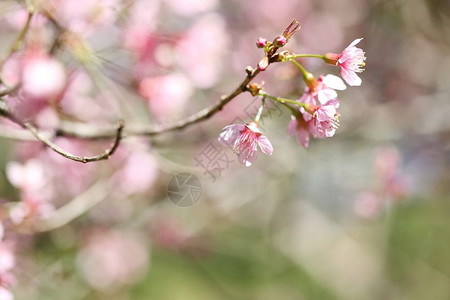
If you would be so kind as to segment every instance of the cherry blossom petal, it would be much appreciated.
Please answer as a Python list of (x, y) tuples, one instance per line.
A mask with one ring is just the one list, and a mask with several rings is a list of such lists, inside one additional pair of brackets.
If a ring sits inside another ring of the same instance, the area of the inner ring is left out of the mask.
[(326, 87), (337, 90), (345, 90), (346, 88), (346, 86), (342, 79), (334, 75), (330, 74), (327, 75), (322, 77), (322, 82), (324, 83)]
[(258, 155), (258, 152), (259, 151), (247, 148), (242, 151), (242, 152), (238, 154), (238, 158), (241, 163), (248, 167), (252, 165), (255, 160), (256, 160)]
[(239, 136), (241, 132), (245, 129), (245, 126), (241, 124), (232, 124), (234, 125), (229, 125), (223, 128), (223, 129), (218, 138), (218, 140), (223, 146), (228, 147), (233, 147), (234, 144), (236, 140)]
[(0, 300), (14, 300), (14, 297), (12, 293), (8, 290), (7, 289), (0, 286)]
[(309, 133), (305, 128), (301, 127), (300, 127), (297, 132), (297, 139), (300, 145), (306, 148), (309, 146), (310, 137)]
[(359, 86), (362, 84), (362, 80), (361, 79), (354, 71), (350, 71), (346, 69), (342, 68), (340, 70), (340, 74), (343, 79), (351, 86)]
[(262, 135), (263, 136), (258, 137), (257, 141), (260, 148), (263, 153), (267, 155), (272, 155), (273, 151), (273, 147), (271, 143), (267, 137)]
[(324, 88), (320, 90), (319, 90), (317, 95), (318, 101), (319, 99), (320, 104), (324, 104), (329, 100), (337, 98), (337, 93), (334, 89), (328, 88)]
[(293, 135), (296, 133), (298, 124), (297, 117), (296, 119), (293, 115), (291, 120), (288, 125), (287, 130), (288, 135), (292, 136)]

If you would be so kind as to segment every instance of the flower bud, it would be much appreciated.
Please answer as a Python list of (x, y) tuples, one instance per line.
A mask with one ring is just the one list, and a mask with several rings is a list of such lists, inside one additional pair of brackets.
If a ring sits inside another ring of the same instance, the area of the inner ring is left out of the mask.
[(312, 91), (316, 90), (319, 84), (317, 80), (314, 76), (313, 74), (308, 72), (309, 73), (304, 74), (304, 80), (306, 84), (310, 89)]
[(253, 96), (257, 96), (262, 88), (263, 87), (259, 84), (257, 83), (253, 83), (249, 84), (247, 88), (248, 88), (248, 90), (252, 95)]
[(256, 42), (256, 46), (259, 48), (264, 48), (267, 44), (267, 39), (261, 37), (259, 38), (258, 38)]
[(280, 47), (284, 46), (287, 42), (287, 39), (283, 36), (278, 36), (278, 38), (277, 36), (273, 42), (274, 46), (279, 48)]
[(264, 56), (260, 61), (258, 64), (258, 68), (260, 71), (264, 71), (268, 66), (269, 64), (269, 58), (266, 56)]

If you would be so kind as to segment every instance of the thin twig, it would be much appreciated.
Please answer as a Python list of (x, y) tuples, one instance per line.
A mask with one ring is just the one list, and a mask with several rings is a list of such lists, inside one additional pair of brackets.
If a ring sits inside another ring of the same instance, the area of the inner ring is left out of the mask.
[(64, 150), (58, 146), (53, 142), (44, 134), (40, 133), (35, 126), (28, 122), (23, 122), (15, 115), (10, 111), (8, 109), (4, 103), (0, 103), (0, 116), (7, 118), (18, 125), (27, 130), (39, 141), (46, 145), (50, 149), (64, 157), (74, 161), (85, 163), (104, 160), (108, 159), (112, 155), (114, 154), (120, 143), (122, 138), (122, 133), (125, 125), (123, 121), (120, 121), (117, 130), (116, 128), (115, 139), (113, 143), (109, 149), (105, 150), (105, 152), (99, 155), (93, 156), (77, 156), (70, 153)]
[(85, 163), (104, 160), (108, 159), (115, 152), (119, 145), (122, 138), (122, 133), (124, 126), (124, 122), (120, 121), (119, 125), (116, 131), (116, 137), (114, 142), (111, 147), (102, 154), (94, 156), (77, 156), (70, 153), (64, 150), (58, 146), (45, 136), (38, 132), (37, 128), (30, 123), (23, 123), (24, 127), (30, 131), (36, 139), (43, 143), (49, 148), (55, 152), (66, 158), (79, 162)]
[(31, 24), (31, 20), (34, 14), (34, 9), (29, 9), (28, 16), (25, 24), (23, 28), (21, 29), (13, 43), (12, 43), (10, 48), (6, 56), (1, 60), (0, 64), (0, 68), (2, 67), (6, 60), (8, 58), (14, 53), (19, 50), (27, 33), (29, 30)]

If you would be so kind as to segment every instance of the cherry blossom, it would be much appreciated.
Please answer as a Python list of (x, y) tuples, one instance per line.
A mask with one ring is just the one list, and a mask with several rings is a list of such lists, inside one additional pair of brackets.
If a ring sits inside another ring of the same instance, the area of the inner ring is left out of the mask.
[(302, 96), (299, 100), (300, 102), (314, 104), (312, 105), (323, 104), (329, 100), (337, 98), (337, 94), (336, 90), (345, 90), (346, 87), (343, 81), (338, 77), (331, 74), (325, 75), (327, 76), (320, 75), (317, 81), (313, 76), (307, 79), (307, 86)]
[(146, 247), (142, 242), (142, 237), (138, 236), (132, 232), (117, 230), (95, 229), (88, 233), (85, 244), (79, 253), (77, 259), (79, 268), (87, 281), (93, 288), (104, 291), (112, 291), (124, 285), (131, 284), (141, 277), (145, 271), (148, 263), (148, 256)]
[(339, 54), (329, 53), (325, 54), (325, 59), (327, 63), (339, 66), (340, 68), (340, 74), (343, 79), (351, 86), (360, 86), (362, 82), (361, 78), (356, 74), (364, 71), (365, 61), (366, 57), (364, 55), (364, 51), (356, 46), (362, 39), (363, 38), (356, 39), (346, 48)]
[(247, 166), (251, 166), (256, 159), (258, 154), (257, 148), (258, 146), (265, 155), (272, 155), (273, 151), (273, 147), (267, 137), (262, 134), (256, 121), (254, 121), (244, 125), (240, 124), (227, 125), (222, 131), (218, 139), (221, 144), (228, 147), (232, 147), (240, 162)]
[(300, 115), (297, 119), (297, 117), (292, 116), (292, 120), (290, 122), (288, 126), (288, 130), (287, 131), (289, 135), (296, 135), (298, 141), (300, 145), (306, 148), (309, 146), (310, 136), (310, 134), (308, 130), (308, 122), (305, 121)]

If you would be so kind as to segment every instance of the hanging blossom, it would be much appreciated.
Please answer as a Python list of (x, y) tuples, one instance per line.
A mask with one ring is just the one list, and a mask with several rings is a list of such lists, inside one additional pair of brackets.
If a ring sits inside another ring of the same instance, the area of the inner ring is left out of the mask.
[(338, 99), (331, 99), (324, 104), (316, 105), (310, 104), (306, 106), (306, 109), (301, 108), (301, 114), (297, 116), (293, 116), (291, 121), (288, 126), (288, 134), (292, 135), (296, 134), (299, 144), (304, 147), (308, 147), (311, 135), (315, 138), (325, 138), (334, 136), (336, 130), (339, 126), (339, 114), (337, 110), (339, 103)]
[(343, 50), (340, 54), (330, 53), (325, 54), (325, 61), (329, 64), (336, 65), (340, 67), (340, 74), (343, 79), (351, 86), (360, 86), (362, 82), (361, 78), (356, 74), (364, 71), (365, 61), (366, 60), (365, 53), (362, 49), (356, 47), (356, 45), (363, 39), (361, 38), (353, 41), (348, 47)]
[(238, 156), (239, 161), (246, 166), (251, 166), (256, 159), (258, 154), (257, 148), (259, 147), (264, 154), (268, 155), (272, 155), (273, 151), (273, 147), (267, 137), (263, 135), (259, 128), (258, 122), (253, 121), (244, 125), (242, 124), (235, 124), (226, 126), (222, 131), (218, 139), (222, 145), (233, 148), (234, 153)]

